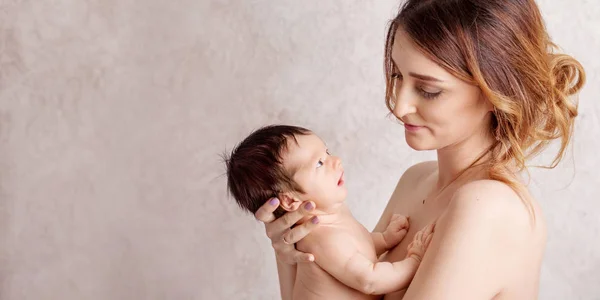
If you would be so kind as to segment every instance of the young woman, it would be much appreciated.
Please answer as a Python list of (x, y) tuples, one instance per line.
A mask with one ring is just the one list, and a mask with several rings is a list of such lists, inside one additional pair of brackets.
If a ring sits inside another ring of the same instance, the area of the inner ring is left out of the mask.
[[(410, 216), (410, 229), (405, 240), (382, 257), (387, 262), (399, 261), (406, 256), (406, 249), (416, 232), (432, 222), (437, 222), (433, 240), (408, 290), (386, 295), (384, 299), (536, 299), (538, 294), (540, 269), (546, 241), (545, 221), (537, 201), (529, 193), (521, 177), (527, 159), (538, 153), (552, 140), (559, 139), (562, 145), (551, 167), (559, 162), (571, 137), (578, 106), (568, 98), (579, 91), (586, 78), (581, 65), (570, 56), (557, 53), (548, 35), (536, 3), (532, 0), (407, 0), (391, 23), (387, 36), (385, 62), (387, 83), (386, 104), (390, 111), (405, 127), (405, 138), (408, 145), (415, 150), (437, 150), (437, 161), (425, 162), (412, 166), (401, 177), (375, 229), (381, 231), (394, 213)], [(298, 220), (311, 215), (315, 204), (307, 203), (307, 207), (275, 219), (272, 213), (279, 204), (278, 199), (270, 199), (256, 214), (257, 219), (263, 221), (277, 255), (282, 298), (289, 299), (293, 288), (296, 263), (311, 263), (313, 254), (298, 252), (293, 246), (318, 225), (318, 214), (315, 220), (290, 229)]]

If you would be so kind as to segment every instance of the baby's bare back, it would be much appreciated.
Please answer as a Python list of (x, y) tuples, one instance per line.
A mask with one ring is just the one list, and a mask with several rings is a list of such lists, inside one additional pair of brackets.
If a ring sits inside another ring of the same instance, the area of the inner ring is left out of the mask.
[[(294, 287), (294, 299), (310, 300), (315, 299), (378, 299), (382, 296), (366, 295), (354, 289), (343, 284), (324, 270), (316, 263), (299, 263), (297, 269), (296, 279)], [(329, 239), (336, 235), (339, 242), (333, 250), (351, 247), (365, 256), (371, 258), (376, 262), (377, 258), (373, 242), (369, 231), (357, 221), (353, 219), (345, 222), (341, 225), (315, 229), (311, 234), (297, 245), (299, 250), (308, 249), (312, 246), (311, 243), (318, 243), (324, 239)], [(342, 264), (339, 268), (345, 268)]]
[(293, 297), (294, 300), (306, 299), (307, 300), (340, 299), (380, 299), (382, 296), (370, 295), (366, 295), (356, 290), (345, 285), (337, 280), (322, 269), (317, 264), (311, 263), (303, 263), (298, 265)]

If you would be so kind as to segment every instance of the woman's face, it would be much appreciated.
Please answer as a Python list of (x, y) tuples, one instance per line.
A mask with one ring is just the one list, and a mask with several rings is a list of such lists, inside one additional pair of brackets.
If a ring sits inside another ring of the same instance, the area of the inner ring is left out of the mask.
[(405, 132), (406, 140), (410, 147), (416, 150), (432, 150), (460, 144), (477, 135), (485, 136), (489, 131), (492, 106), (482, 95), (478, 87), (465, 82), (452, 75), (433, 61), (427, 58), (413, 43), (409, 36), (403, 30), (398, 29), (392, 51), (392, 59), (394, 63), (393, 77), (395, 78), (393, 114), (405, 124)]

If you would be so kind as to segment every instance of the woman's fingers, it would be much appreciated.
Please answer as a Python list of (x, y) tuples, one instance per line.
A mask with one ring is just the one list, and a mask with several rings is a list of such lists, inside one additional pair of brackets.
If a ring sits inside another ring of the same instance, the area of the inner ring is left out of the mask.
[(260, 221), (266, 224), (271, 222), (275, 220), (275, 217), (273, 213), (278, 207), (279, 205), (279, 200), (276, 198), (272, 198), (260, 207), (255, 214), (255, 218)]
[(278, 198), (272, 198), (259, 208), (255, 214), (256, 219), (264, 223), (267, 235), (270, 239), (278, 259), (289, 264), (294, 264), (300, 262), (310, 262), (314, 261), (314, 256), (310, 253), (305, 253), (295, 249), (294, 244), (302, 239), (312, 231), (319, 223), (318, 217), (314, 216), (306, 222), (296, 227), (290, 228), (306, 216), (310, 216), (311, 212), (316, 208), (314, 202), (306, 202), (301, 204), (300, 208), (292, 212), (288, 212), (281, 217), (276, 219), (274, 213), (280, 204)]
[(285, 234), (283, 235), (283, 239), (284, 243), (289, 244), (293, 244), (299, 241), (309, 234), (318, 224), (319, 220), (317, 216), (314, 216), (308, 221), (299, 226), (296, 227), (290, 230)]
[(297, 251), (297, 252), (295, 255), (294, 259), (296, 263), (311, 262), (315, 261), (314, 260), (314, 256), (313, 255), (309, 253), (305, 253)]
[(309, 201), (302, 204), (299, 209), (291, 212), (288, 212), (280, 218), (273, 222), (274, 227), (281, 228), (290, 228), (299, 221), (306, 216), (310, 215), (313, 210), (314, 210), (315, 206), (314, 202)]
[(286, 251), (277, 251), (276, 249), (276, 255), (277, 259), (287, 264), (293, 265), (297, 263), (315, 262), (314, 261), (314, 255), (310, 253), (307, 253), (301, 252), (297, 250), (292, 247), (292, 250)]
[[(267, 236), (271, 239), (273, 243), (277, 243), (279, 239), (282, 239), (285, 232), (290, 230), (290, 228), (300, 220), (306, 216), (308, 216), (315, 206), (313, 202), (306, 202), (301, 205), (301, 208), (297, 209), (296, 211), (288, 212), (281, 217), (270, 223), (266, 224), (266, 228)], [(295, 237), (287, 237), (284, 242), (288, 244), (292, 244), (300, 240)], [(296, 235), (298, 233), (293, 233)]]

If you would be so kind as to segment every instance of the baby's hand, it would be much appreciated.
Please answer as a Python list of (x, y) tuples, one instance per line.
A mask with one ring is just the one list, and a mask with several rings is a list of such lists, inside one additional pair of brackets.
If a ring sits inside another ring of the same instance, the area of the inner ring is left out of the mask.
[(413, 240), (408, 247), (407, 257), (412, 257), (416, 259), (420, 263), (430, 243), (434, 233), (435, 223), (432, 223), (421, 230), (416, 234)]
[(387, 227), (383, 233), (383, 237), (388, 250), (389, 249), (395, 246), (400, 243), (407, 233), (409, 228), (409, 222), (408, 218), (402, 215), (398, 214), (394, 214), (391, 219)]

